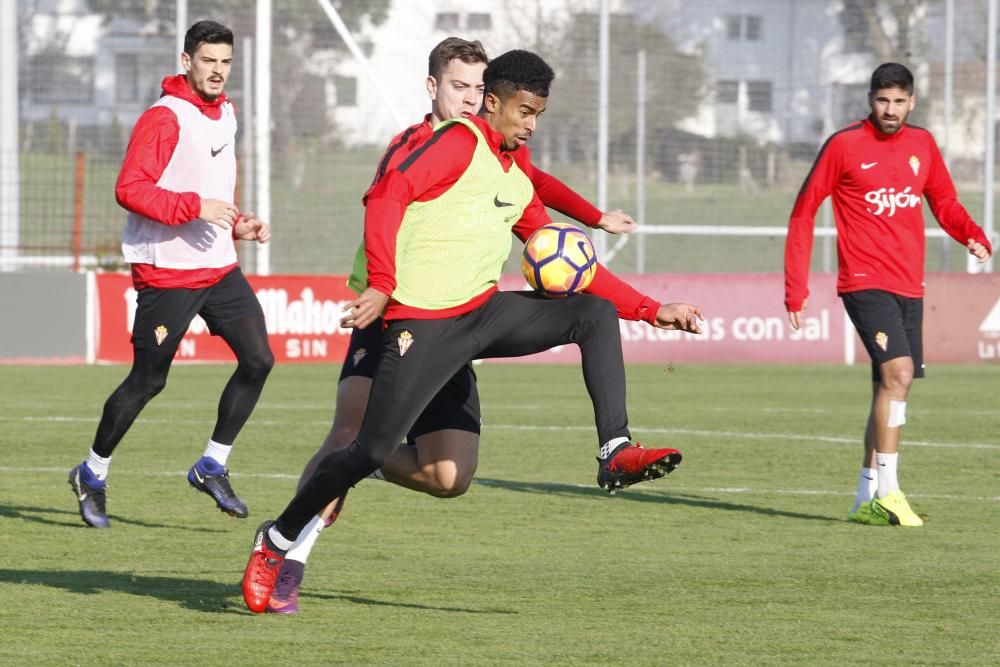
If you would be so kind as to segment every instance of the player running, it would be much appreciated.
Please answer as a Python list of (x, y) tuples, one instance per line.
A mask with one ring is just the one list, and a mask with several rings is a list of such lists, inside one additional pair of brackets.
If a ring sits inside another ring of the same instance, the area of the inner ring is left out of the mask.
[(202, 315), (212, 333), (225, 339), (239, 362), (219, 400), (216, 425), (202, 457), (188, 471), (189, 484), (210, 496), (222, 512), (245, 519), (249, 510), (231, 488), (226, 464), (234, 441), (254, 408), (273, 363), (262, 308), (237, 263), (234, 238), (266, 243), (270, 237), (269, 225), (250, 214), (242, 216), (233, 202), (236, 188), (235, 110), (223, 91), (232, 66), (233, 32), (213, 21), (200, 21), (187, 31), (181, 61), (186, 73), (163, 79), (163, 96), (137, 120), (115, 189), (118, 202), (130, 212), (121, 242), (125, 260), (131, 263), (133, 284), (138, 293), (132, 340), (135, 361), (127, 377), (106, 401), (93, 445), (85, 461), (71, 469), (69, 478), (83, 521), (94, 528), (107, 528), (106, 483), (112, 453), (145, 405), (164, 388), (169, 370), (181, 340), (195, 315)]
[(983, 263), (991, 256), (991, 244), (957, 199), (955, 187), (932, 135), (927, 130), (905, 123), (915, 104), (912, 73), (904, 66), (893, 62), (880, 65), (872, 75), (869, 96), (870, 116), (834, 134), (826, 141), (801, 189), (790, 217), (785, 253), (785, 302), (792, 328), (799, 329), (809, 296), (807, 284), (815, 214), (822, 201), (831, 194), (838, 233), (838, 293), (872, 361), (872, 402), (864, 437), (864, 455), (855, 501), (847, 519), (860, 523), (917, 527), (923, 524), (898, 486), (897, 465), (901, 426), (906, 423), (906, 401), (913, 379), (924, 377), (922, 350), (925, 236), (922, 196), (926, 198), (939, 224)]

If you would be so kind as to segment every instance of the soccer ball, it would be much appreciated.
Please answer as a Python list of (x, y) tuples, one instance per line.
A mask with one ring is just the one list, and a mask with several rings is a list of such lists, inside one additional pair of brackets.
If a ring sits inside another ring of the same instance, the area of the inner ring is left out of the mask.
[(562, 298), (582, 291), (590, 284), (597, 270), (596, 254), (591, 240), (582, 230), (568, 223), (552, 222), (535, 231), (525, 243), (522, 255), (522, 272), (527, 282), (536, 290), (549, 297)]

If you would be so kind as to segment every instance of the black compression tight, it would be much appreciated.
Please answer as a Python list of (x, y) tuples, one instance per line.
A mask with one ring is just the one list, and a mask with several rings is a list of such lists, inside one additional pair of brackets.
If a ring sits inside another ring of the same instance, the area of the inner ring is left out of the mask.
[[(218, 415), (212, 439), (221, 444), (231, 445), (254, 409), (266, 379), (275, 361), (269, 347), (263, 318), (255, 316), (241, 319), (226, 325), (220, 333), (237, 357), (238, 365), (223, 391), (218, 408)], [(102, 457), (109, 457), (147, 403), (165, 387), (173, 356), (135, 348), (133, 365), (129, 374), (106, 401), (93, 446), (94, 453)]]
[(98, 427), (93, 446), (94, 453), (102, 457), (110, 457), (113, 451), (147, 403), (155, 396), (161, 392), (165, 386), (173, 355), (160, 354), (146, 350), (135, 349), (133, 363), (130, 373), (105, 402), (102, 417)]
[(231, 445), (248, 419), (259, 398), (268, 375), (274, 364), (274, 357), (269, 347), (264, 319), (256, 316), (241, 319), (227, 325), (220, 333), (237, 357), (238, 365), (223, 391), (218, 407), (218, 416), (212, 439), (220, 444)]

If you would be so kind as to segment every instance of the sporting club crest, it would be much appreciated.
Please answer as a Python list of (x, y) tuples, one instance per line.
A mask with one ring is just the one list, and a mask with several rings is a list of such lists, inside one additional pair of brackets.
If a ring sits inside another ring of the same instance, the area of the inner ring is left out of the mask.
[(399, 352), (401, 357), (404, 356), (414, 341), (412, 333), (407, 330), (403, 330), (398, 336), (397, 341)]

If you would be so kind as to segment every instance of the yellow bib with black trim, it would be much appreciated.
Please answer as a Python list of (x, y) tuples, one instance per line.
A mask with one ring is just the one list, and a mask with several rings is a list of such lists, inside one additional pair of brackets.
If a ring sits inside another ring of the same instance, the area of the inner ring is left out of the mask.
[[(461, 123), (472, 131), (478, 141), (472, 160), (458, 181), (442, 195), (432, 200), (413, 202), (407, 207), (397, 235), (395, 261), (397, 287), (391, 297), (402, 304), (422, 309), (439, 310), (461, 305), (496, 285), (511, 249), (511, 230), (533, 197), (534, 191), (530, 180), (515, 163), (506, 172), (477, 126), (464, 118), (441, 122), (435, 132), (447, 124)], [(349, 283), (354, 288), (367, 283), (367, 274), (362, 281), (358, 269), (367, 269), (365, 262), (357, 261)], [(356, 260), (365, 256), (360, 252)]]

